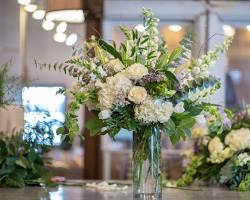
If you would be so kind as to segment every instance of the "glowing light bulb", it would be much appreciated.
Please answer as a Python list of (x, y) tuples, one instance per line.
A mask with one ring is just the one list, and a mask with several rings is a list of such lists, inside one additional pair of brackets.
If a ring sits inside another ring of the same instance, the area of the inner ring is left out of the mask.
[(33, 12), (32, 17), (35, 19), (40, 20), (44, 18), (45, 14), (45, 10), (35, 10), (37, 11)]
[(25, 8), (26, 11), (31, 13), (35, 11), (36, 11), (38, 6), (34, 4), (28, 4), (30, 5), (26, 5)]
[(22, 5), (29, 5), (31, 1), (32, 0), (18, 0), (18, 3)]
[(58, 24), (56, 30), (58, 33), (62, 33), (66, 31), (67, 27), (67, 23), (66, 22), (62, 22)]
[(179, 25), (171, 25), (167, 28), (170, 28), (168, 29), (174, 32), (178, 32), (183, 28)]
[(55, 33), (53, 37), (55, 41), (61, 43), (65, 42), (67, 36), (65, 35), (67, 34), (61, 33)]
[(247, 31), (249, 31), (250, 33), (250, 25), (247, 25), (246, 27)]
[(74, 34), (70, 34), (67, 38), (66, 41), (66, 45), (69, 46), (71, 46), (76, 43), (77, 39), (78, 39), (77, 34), (73, 33)]
[(55, 23), (51, 21), (43, 20), (42, 26), (44, 29), (49, 31), (53, 29), (55, 25)]
[(229, 36), (233, 36), (235, 33), (235, 29), (232, 27), (228, 25), (223, 25), (223, 28), (222, 26), (225, 35)]

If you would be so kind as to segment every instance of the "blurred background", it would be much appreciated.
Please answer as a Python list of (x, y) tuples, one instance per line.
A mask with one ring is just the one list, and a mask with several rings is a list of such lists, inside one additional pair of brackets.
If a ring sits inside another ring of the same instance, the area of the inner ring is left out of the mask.
[[(35, 67), (34, 59), (48, 63), (63, 62), (71, 56), (74, 44), (80, 48), (84, 40), (94, 34), (108, 40), (113, 40), (119, 44), (123, 37), (119, 29), (119, 24), (132, 27), (142, 22), (141, 14), (141, 7), (152, 8), (156, 16), (160, 18), (160, 33), (167, 42), (170, 51), (177, 47), (179, 42), (186, 32), (193, 32), (195, 36), (195, 42), (193, 48), (193, 54), (196, 58), (223, 40), (223, 35), (234, 35), (234, 41), (227, 55), (223, 55), (217, 64), (211, 68), (211, 72), (221, 79), (223, 88), (211, 98), (212, 102), (225, 105), (229, 108), (236, 109), (242, 105), (250, 103), (250, 1), (210, 0), (101, 0), (0, 0), (0, 64), (12, 60), (11, 74), (21, 76), (27, 84), (16, 95), (16, 104), (24, 107), (24, 129), (36, 138), (36, 132), (42, 130), (44, 134), (54, 133), (53, 142), (54, 148), (47, 154), (53, 159), (50, 167), (56, 175), (60, 175), (72, 179), (119, 179), (126, 180), (131, 178), (130, 170), (131, 162), (131, 134), (122, 129), (115, 142), (106, 136), (91, 138), (84, 128), (84, 121), (89, 116), (83, 107), (79, 113), (82, 133), (87, 137), (83, 142), (79, 139), (72, 144), (65, 142), (60, 142), (60, 137), (56, 135), (55, 129), (63, 124), (65, 119), (64, 113), (71, 98), (55, 94), (59, 88), (67, 88), (71, 86), (74, 80), (64, 75), (64, 73), (46, 70), (41, 70)], [(167, 138), (163, 138), (163, 171), (171, 178), (178, 178), (185, 163), (185, 157), (194, 147), (193, 142), (183, 142), (173, 147)], [(13, 114), (8, 117), (13, 121), (19, 116), (13, 108)], [(41, 140), (41, 144), (47, 142)]]

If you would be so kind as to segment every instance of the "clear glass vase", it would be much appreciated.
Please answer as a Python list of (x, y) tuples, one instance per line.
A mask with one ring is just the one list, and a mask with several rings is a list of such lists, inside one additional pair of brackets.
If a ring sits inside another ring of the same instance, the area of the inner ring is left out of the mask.
[(144, 132), (138, 133), (133, 133), (133, 200), (158, 200), (162, 199), (161, 171), (161, 135), (159, 129), (155, 128), (151, 128), (151, 129)]

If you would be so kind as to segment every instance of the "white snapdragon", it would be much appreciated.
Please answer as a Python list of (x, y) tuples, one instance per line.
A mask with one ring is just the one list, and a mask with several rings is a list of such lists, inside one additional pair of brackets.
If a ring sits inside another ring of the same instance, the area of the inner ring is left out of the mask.
[(139, 24), (135, 26), (134, 29), (138, 31), (139, 32), (144, 32), (146, 28), (141, 24)]
[(107, 119), (111, 117), (112, 113), (111, 111), (107, 109), (108, 110), (102, 110), (101, 113), (100, 111), (98, 115), (99, 119), (103, 119), (101, 120), (106, 119)]
[(184, 102), (179, 102), (174, 108), (174, 112), (177, 113), (183, 113), (185, 110), (184, 106)]

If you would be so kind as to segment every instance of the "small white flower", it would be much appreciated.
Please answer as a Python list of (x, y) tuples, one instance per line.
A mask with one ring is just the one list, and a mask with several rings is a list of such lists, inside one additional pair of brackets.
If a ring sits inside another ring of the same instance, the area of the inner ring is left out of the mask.
[(184, 106), (184, 102), (180, 102), (175, 106), (174, 111), (176, 113), (183, 113), (185, 111)]
[(108, 130), (108, 127), (102, 127), (100, 131), (102, 132), (106, 132), (104, 131)]
[(101, 111), (98, 115), (99, 119), (103, 119), (101, 120), (106, 119), (107, 119), (111, 117), (112, 113), (111, 111), (107, 109), (108, 110), (105, 110)]
[(207, 127), (207, 121), (204, 115), (203, 114), (199, 114), (201, 115), (196, 116), (196, 122), (199, 126), (206, 127)]
[(197, 75), (200, 73), (200, 68), (198, 67), (194, 67), (192, 70), (192, 74)]
[(144, 32), (146, 28), (141, 24), (139, 24), (135, 26), (134, 29), (135, 29), (139, 32)]

